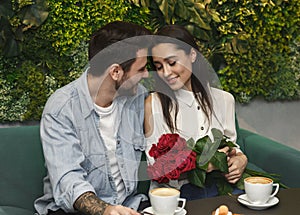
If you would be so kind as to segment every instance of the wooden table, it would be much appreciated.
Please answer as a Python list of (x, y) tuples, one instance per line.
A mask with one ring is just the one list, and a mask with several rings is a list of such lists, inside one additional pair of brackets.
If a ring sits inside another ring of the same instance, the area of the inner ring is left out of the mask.
[(213, 210), (214, 210), (223, 204), (227, 205), (232, 212), (245, 215), (281, 215), (300, 214), (300, 188), (292, 188), (290, 189), (284, 189), (280, 190), (276, 196), (279, 200), (278, 204), (269, 208), (262, 210), (253, 210), (243, 205), (237, 201), (237, 197), (224, 196), (220, 196), (212, 198), (203, 199), (191, 201), (187, 202), (186, 208), (187, 212), (187, 215), (211, 215)]

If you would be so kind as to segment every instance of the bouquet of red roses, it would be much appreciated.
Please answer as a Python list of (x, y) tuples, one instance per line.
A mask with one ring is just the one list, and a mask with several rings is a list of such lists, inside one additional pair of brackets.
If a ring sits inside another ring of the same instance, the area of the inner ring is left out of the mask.
[(177, 134), (163, 134), (159, 139), (158, 143), (153, 145), (148, 154), (155, 159), (154, 165), (149, 165), (147, 169), (148, 174), (151, 179), (156, 181), (159, 183), (167, 183), (171, 180), (175, 180), (179, 178), (182, 173), (187, 172), (195, 168), (196, 168), (196, 153), (189, 148), (185, 139), (181, 137)]
[[(236, 146), (233, 142), (229, 141), (227, 137), (222, 134), (222, 132), (214, 128), (212, 130), (213, 141), (208, 135), (196, 141), (196, 142), (192, 139), (186, 140), (177, 134), (163, 134), (159, 139), (157, 144), (153, 144), (149, 152), (149, 155), (154, 158), (155, 162), (147, 167), (148, 176), (153, 180), (159, 183), (167, 183), (171, 180), (177, 180), (185, 172), (189, 181), (189, 182), (199, 187), (203, 187), (213, 181), (217, 184), (219, 194), (222, 195), (230, 193), (234, 190), (224, 176), (228, 171), (227, 155), (223, 152), (219, 152), (218, 149), (227, 146), (231, 149)], [(240, 189), (244, 189), (243, 179), (252, 175), (259, 175), (272, 178), (274, 181), (279, 182), (278, 175), (255, 171), (246, 168), (240, 180), (234, 185)], [(209, 162), (218, 169), (207, 175), (207, 170)], [(284, 184), (279, 183), (284, 187)]]

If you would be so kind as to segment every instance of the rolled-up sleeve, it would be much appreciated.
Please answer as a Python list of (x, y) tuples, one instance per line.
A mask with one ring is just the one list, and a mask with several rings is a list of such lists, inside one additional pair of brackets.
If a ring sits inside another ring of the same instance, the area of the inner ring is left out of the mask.
[(44, 114), (41, 123), (41, 136), (42, 142), (46, 165), (48, 170), (54, 199), (57, 206), (68, 212), (74, 212), (73, 204), (80, 195), (88, 191), (95, 192), (91, 184), (86, 181), (85, 178), (87, 174), (80, 164), (85, 160), (80, 144), (79, 139), (71, 122), (65, 117), (63, 120), (59, 117), (48, 114)]

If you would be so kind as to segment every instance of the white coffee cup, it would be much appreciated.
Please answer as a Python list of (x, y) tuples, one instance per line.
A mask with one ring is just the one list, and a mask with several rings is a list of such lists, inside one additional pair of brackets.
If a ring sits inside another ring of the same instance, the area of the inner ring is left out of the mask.
[[(248, 177), (244, 179), (245, 192), (248, 198), (248, 200), (254, 204), (259, 205), (265, 204), (269, 199), (273, 197), (278, 193), (279, 189), (279, 184), (277, 183), (273, 183), (273, 180), (269, 178), (265, 177), (255, 176), (251, 176), (253, 177)], [(274, 192), (272, 194), (273, 188), (274, 187), (276, 187)]]
[[(180, 196), (180, 191), (176, 189), (172, 188), (156, 188), (149, 191), (150, 202), (154, 213), (156, 215), (172, 215), (175, 213), (182, 211), (185, 206), (186, 201), (187, 200), (183, 198), (179, 198)], [(179, 202), (182, 202), (180, 207)]]

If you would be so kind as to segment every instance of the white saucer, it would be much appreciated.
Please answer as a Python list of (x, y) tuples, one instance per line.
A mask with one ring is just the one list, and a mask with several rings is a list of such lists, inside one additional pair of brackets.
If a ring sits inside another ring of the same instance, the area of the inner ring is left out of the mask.
[[(147, 212), (153, 214), (154, 214), (153, 208), (152, 207), (148, 207), (144, 209), (143, 212)], [(184, 209), (181, 210), (181, 211), (174, 214), (175, 215), (184, 215), (188, 212)]]
[[(276, 197), (272, 197), (267, 203), (260, 205), (258, 205), (247, 202), (248, 201), (249, 201), (246, 194), (241, 194), (243, 195), (240, 195), (237, 199), (240, 203), (246, 206), (251, 209), (256, 210), (262, 210), (270, 207), (275, 205), (279, 203), (279, 199)], [(244, 200), (248, 200), (246, 201)]]

